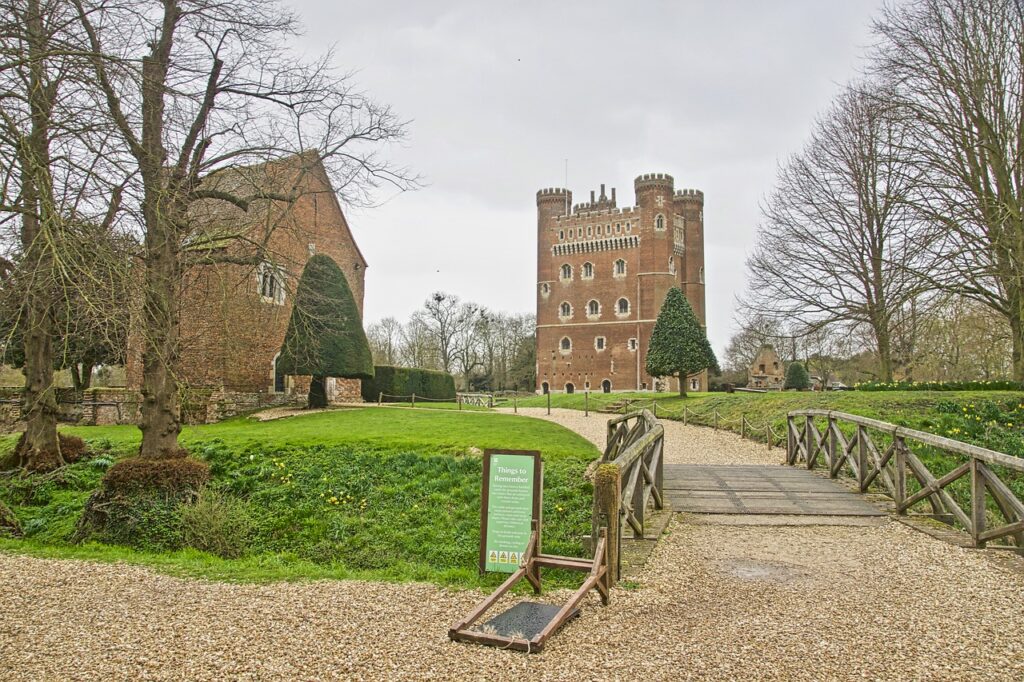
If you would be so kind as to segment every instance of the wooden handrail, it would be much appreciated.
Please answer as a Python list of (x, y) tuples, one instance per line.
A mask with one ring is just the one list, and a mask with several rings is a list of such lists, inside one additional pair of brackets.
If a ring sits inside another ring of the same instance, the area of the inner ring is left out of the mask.
[[(974, 546), (981, 548), (994, 539), (1009, 538), (1019, 551), (1024, 551), (1024, 504), (991, 466), (1004, 467), (1016, 475), (1024, 472), (1024, 459), (955, 440), (866, 417), (831, 410), (805, 409), (787, 413), (787, 464), (814, 469), (823, 458), (831, 478), (837, 477), (845, 467), (850, 469), (862, 493), (878, 482), (893, 499), (897, 515), (907, 515), (915, 504), (928, 503), (934, 518), (957, 522), (970, 534)], [(937, 477), (909, 446), (908, 439), (935, 449), (964, 456), (968, 459)], [(967, 500), (958, 501), (948, 488), (965, 477), (969, 479)], [(873, 440), (869, 430), (891, 437), (891, 443), (882, 450)], [(857, 426), (849, 440), (839, 426), (840, 420)], [(815, 422), (816, 417), (827, 419), (827, 427), (821, 430)], [(916, 481), (917, 490), (908, 489), (908, 481)], [(988, 507), (986, 495), (991, 498), (993, 505)], [(990, 528), (992, 521), (1000, 524)]]

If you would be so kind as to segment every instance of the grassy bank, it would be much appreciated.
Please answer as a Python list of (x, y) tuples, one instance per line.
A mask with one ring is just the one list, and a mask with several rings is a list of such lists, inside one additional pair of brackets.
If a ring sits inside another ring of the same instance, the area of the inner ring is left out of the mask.
[[(193, 550), (143, 546), (131, 548), (99, 544), (73, 545), (68, 542), (87, 499), (114, 462), (138, 448), (139, 430), (126, 426), (68, 428), (66, 432), (83, 437), (95, 455), (49, 476), (5, 477), (0, 480), (0, 499), (10, 505), (25, 529), (26, 539), (0, 541), (0, 548), (40, 555), (143, 563), (171, 573), (235, 580), (266, 580), (335, 577), (357, 577), (398, 580), (417, 579), (457, 585), (477, 585), (476, 565), (479, 535), (481, 451), (487, 448), (541, 450), (545, 460), (545, 549), (555, 553), (582, 554), (580, 536), (589, 530), (591, 489), (582, 476), (588, 463), (599, 455), (594, 447), (577, 435), (550, 422), (514, 416), (473, 412), (373, 408), (336, 411), (264, 422), (241, 418), (184, 430), (182, 443), (212, 467), (212, 489), (238, 502), (252, 529), (243, 558), (226, 560)], [(0, 439), (0, 454), (13, 447), (13, 437)], [(492, 585), (498, 578), (491, 576), (482, 581)]]

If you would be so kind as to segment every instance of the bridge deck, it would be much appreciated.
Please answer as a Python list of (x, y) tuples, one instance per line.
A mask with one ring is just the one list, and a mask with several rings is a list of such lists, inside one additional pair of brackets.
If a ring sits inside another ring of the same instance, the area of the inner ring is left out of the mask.
[(754, 514), (828, 516), (883, 516), (884, 512), (871, 505), (858, 495), (834, 481), (816, 475), (806, 470), (780, 466), (722, 465), (666, 464), (664, 470), (665, 495), (675, 511), (710, 514)]

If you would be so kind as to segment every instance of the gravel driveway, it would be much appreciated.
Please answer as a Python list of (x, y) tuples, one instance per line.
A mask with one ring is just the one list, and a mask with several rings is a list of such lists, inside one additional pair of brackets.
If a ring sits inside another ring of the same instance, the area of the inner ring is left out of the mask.
[[(1017, 562), (994, 562), (987, 553), (956, 548), (891, 521), (873, 527), (708, 525), (678, 516), (639, 579), (616, 590), (608, 608), (592, 597), (577, 620), (550, 640), (543, 654), (527, 655), (447, 641), (447, 628), (482, 596), (478, 591), (450, 591), (430, 585), (336, 581), (242, 585), (172, 578), (138, 567), (0, 555), (0, 677), (12, 680), (174, 679), (179, 680), (349, 679), (582, 680), (772, 679), (797, 680), (844, 679), (1024, 679), (1024, 576)], [(769, 451), (720, 432), (688, 429), (688, 446), (673, 449), (673, 461), (734, 461), (747, 447), (745, 462), (765, 461)], [(558, 601), (565, 593), (554, 593), (545, 598)]]

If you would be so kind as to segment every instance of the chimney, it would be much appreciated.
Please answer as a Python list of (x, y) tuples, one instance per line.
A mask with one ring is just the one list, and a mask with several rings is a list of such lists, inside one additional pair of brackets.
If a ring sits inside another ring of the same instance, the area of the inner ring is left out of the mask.
[(616, 188), (612, 187), (614, 188), (611, 188), (611, 200), (612, 204), (615, 204), (616, 200)]
[(595, 203), (595, 191), (592, 190), (590, 193), (590, 200), (591, 204)]
[(605, 188), (605, 184), (602, 183), (600, 186), (601, 194), (600, 192), (600, 197), (601, 201), (607, 200), (606, 199)]

